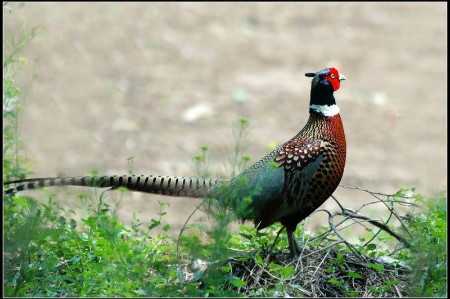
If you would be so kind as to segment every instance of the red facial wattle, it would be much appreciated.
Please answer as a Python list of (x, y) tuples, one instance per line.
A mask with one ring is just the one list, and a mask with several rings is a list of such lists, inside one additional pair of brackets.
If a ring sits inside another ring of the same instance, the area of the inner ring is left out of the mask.
[(334, 91), (338, 90), (340, 87), (339, 73), (338, 72), (335, 68), (330, 68), (330, 70), (326, 76), (325, 77), (325, 78), (331, 85)]

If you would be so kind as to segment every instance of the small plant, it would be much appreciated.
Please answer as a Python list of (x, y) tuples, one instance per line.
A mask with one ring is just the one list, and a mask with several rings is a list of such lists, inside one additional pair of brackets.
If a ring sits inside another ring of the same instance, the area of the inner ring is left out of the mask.
[(29, 171), (26, 166), (28, 162), (17, 154), (20, 147), (21, 143), (18, 137), (19, 122), (18, 117), (20, 111), (20, 107), (18, 99), (21, 91), (19, 87), (15, 86), (14, 79), (17, 74), (27, 62), (25, 58), (19, 55), (25, 46), (37, 35), (38, 28), (23, 29), (19, 38), (9, 37), (4, 38), (3, 51), (3, 170), (4, 180), (21, 179), (25, 178)]
[[(225, 193), (219, 191), (220, 194), (227, 194), (219, 199), (213, 195), (205, 197), (202, 204), (199, 208), (205, 211), (208, 216), (209, 222), (209, 228), (202, 224), (194, 224), (189, 227), (201, 227), (200, 231), (204, 233), (203, 238), (207, 238), (206, 245), (201, 241), (197, 234), (187, 236), (183, 228), (183, 235), (179, 237), (184, 248), (189, 253), (185, 257), (194, 263), (199, 263), (208, 266), (200, 267), (195, 271), (194, 280), (200, 282), (202, 287), (209, 296), (226, 296), (235, 295), (233, 291), (228, 291), (222, 287), (228, 282), (234, 285), (239, 284), (239, 280), (226, 274), (221, 270), (220, 265), (226, 263), (233, 253), (230, 249), (233, 235), (230, 229), (229, 225), (237, 219), (237, 213), (232, 213), (238, 209), (245, 209), (246, 202), (239, 203), (239, 208), (235, 206), (232, 200), (237, 198), (236, 194)], [(232, 152), (230, 155), (230, 162), (232, 160), (231, 175), (242, 167), (248, 161), (248, 157), (242, 156), (241, 151), (248, 124), (246, 120), (240, 119), (233, 127), (233, 137)], [(209, 169), (208, 158), (208, 147), (202, 146), (198, 154), (194, 156), (194, 162), (197, 175), (201, 177), (210, 177), (212, 172)]]
[(208, 150), (209, 150), (207, 146), (201, 146), (199, 152), (195, 155), (194, 155), (193, 159), (196, 172), (199, 177), (204, 178), (210, 177), (211, 173), (209, 169), (208, 158)]
[(412, 268), (411, 281), (411, 288), (409, 292), (410, 296), (427, 297), (446, 297), (447, 291), (447, 208), (445, 195), (441, 194), (429, 199), (425, 200), (420, 197), (417, 199), (422, 203), (423, 209), (418, 213), (410, 214), (408, 218), (407, 225), (413, 236), (411, 240), (411, 253), (407, 263)]
[(231, 144), (232, 151), (228, 157), (228, 164), (230, 167), (230, 177), (234, 177), (241, 171), (247, 167), (251, 157), (241, 154), (246, 150), (246, 146), (249, 132), (249, 124), (247, 120), (241, 117), (232, 127), (233, 138)]

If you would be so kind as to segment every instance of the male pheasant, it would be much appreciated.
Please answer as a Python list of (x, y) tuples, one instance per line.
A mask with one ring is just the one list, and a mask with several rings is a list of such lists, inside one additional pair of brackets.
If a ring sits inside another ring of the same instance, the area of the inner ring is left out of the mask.
[(257, 228), (262, 229), (278, 221), (286, 227), (290, 252), (293, 257), (301, 253), (293, 235), (297, 225), (328, 199), (337, 187), (343, 175), (346, 157), (346, 143), (343, 126), (333, 93), (340, 88), (340, 82), (346, 78), (334, 68), (327, 68), (315, 73), (306, 73), (305, 76), (313, 78), (310, 95), (309, 118), (303, 129), (291, 139), (229, 181), (212, 179), (168, 176), (137, 175), (72, 177), (64, 178), (39, 178), (11, 181), (4, 184), (20, 184), (14, 188), (6, 190), (3, 194), (10, 194), (19, 191), (41, 187), (66, 185), (116, 188), (120, 186), (136, 191), (174, 196), (201, 197), (209, 195), (217, 198), (223, 204), (230, 205), (241, 219), (253, 219)]

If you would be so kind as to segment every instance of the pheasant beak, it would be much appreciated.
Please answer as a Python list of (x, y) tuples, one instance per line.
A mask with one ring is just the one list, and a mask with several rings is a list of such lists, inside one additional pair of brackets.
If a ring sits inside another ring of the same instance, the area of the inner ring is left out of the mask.
[(343, 74), (339, 74), (339, 81), (346, 80), (347, 79)]

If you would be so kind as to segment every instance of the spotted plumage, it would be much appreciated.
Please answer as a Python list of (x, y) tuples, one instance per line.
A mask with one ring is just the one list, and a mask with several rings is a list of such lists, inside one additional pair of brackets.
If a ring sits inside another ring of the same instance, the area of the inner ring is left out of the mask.
[[(20, 184), (14, 188), (6, 190), (4, 194), (42, 187), (68, 185), (116, 188), (122, 186), (134, 191), (175, 196), (202, 197), (208, 195), (216, 198), (222, 203), (231, 207), (242, 220), (253, 219), (257, 228), (261, 229), (280, 221), (286, 228), (291, 256), (299, 255), (300, 250), (293, 236), (297, 224), (309, 215), (331, 196), (342, 178), (346, 156), (346, 144), (343, 126), (333, 93), (340, 87), (340, 81), (346, 79), (334, 68), (328, 68), (315, 73), (307, 73), (306, 76), (312, 78), (309, 112), (310, 116), (305, 126), (291, 139), (229, 181), (199, 178), (189, 178), (168, 176), (136, 175), (57, 178), (42, 178), (12, 181), (4, 184)], [(248, 205), (242, 206), (247, 198), (251, 199)]]
[(290, 141), (283, 145), (280, 151), (278, 151), (274, 161), (278, 163), (280, 167), (284, 167), (286, 171), (302, 170), (308, 165), (313, 162), (318, 158), (322, 148), (320, 139), (311, 143), (305, 143), (305, 141), (297, 138)]

